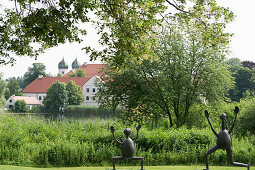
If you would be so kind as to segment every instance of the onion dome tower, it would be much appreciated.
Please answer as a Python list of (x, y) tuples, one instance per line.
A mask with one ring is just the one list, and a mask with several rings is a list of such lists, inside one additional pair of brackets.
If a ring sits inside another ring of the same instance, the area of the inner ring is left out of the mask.
[(72, 65), (72, 69), (76, 69), (80, 67), (82, 65), (78, 62), (77, 58), (73, 61)]
[(68, 69), (68, 64), (65, 62), (64, 57), (60, 63), (59, 61), (58, 67), (59, 73), (62, 77), (63, 76), (67, 73)]

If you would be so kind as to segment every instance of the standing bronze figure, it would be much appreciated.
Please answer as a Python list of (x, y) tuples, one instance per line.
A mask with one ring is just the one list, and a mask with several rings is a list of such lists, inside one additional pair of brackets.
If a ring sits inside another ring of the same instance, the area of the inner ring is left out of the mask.
[(138, 133), (141, 128), (141, 125), (138, 125), (138, 127), (136, 127), (137, 133), (136, 138), (133, 142), (131, 138), (129, 138), (130, 133), (131, 135), (131, 130), (128, 128), (124, 129), (124, 133), (126, 137), (123, 141), (123, 142), (118, 141), (115, 136), (114, 134), (115, 130), (113, 126), (111, 126), (111, 131), (113, 135), (114, 139), (117, 143), (121, 144), (121, 150), (122, 156), (118, 156), (112, 157), (113, 163), (113, 170), (115, 170), (115, 161), (118, 160), (130, 159), (135, 160), (141, 160), (141, 170), (143, 170), (143, 157), (135, 157), (133, 156), (135, 152), (135, 145), (136, 141), (138, 138)]
[(221, 114), (220, 118), (222, 122), (222, 127), (218, 135), (212, 126), (211, 123), (209, 119), (210, 114), (206, 109), (205, 111), (205, 115), (212, 130), (215, 135), (216, 135), (217, 139), (216, 145), (209, 149), (206, 153), (206, 169), (203, 170), (209, 170), (208, 159), (208, 155), (214, 152), (219, 149), (221, 149), (226, 150), (229, 162), (233, 165), (235, 166), (244, 167), (248, 167), (248, 170), (250, 169), (250, 165), (248, 164), (241, 163), (237, 162), (233, 162), (232, 142), (230, 135), (232, 133), (236, 120), (239, 109), (238, 107), (235, 107), (235, 111), (234, 109), (235, 114), (235, 118), (233, 123), (229, 131), (226, 130), (226, 123), (227, 117), (225, 113)]

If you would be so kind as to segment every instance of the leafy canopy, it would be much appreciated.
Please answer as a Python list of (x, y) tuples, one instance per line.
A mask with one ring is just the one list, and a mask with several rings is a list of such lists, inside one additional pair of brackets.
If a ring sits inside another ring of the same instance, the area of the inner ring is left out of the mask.
[(27, 111), (28, 110), (26, 104), (27, 103), (23, 100), (17, 100), (14, 105), (15, 105), (15, 111), (18, 113), (22, 113)]
[(36, 79), (36, 77), (37, 79), (39, 75), (45, 76), (47, 75), (46, 72), (46, 66), (42, 63), (33, 63), (31, 67), (29, 67), (27, 71), (24, 75), (24, 79), (25, 85), (26, 86)]
[(80, 105), (84, 100), (84, 98), (83, 93), (81, 87), (75, 84), (75, 82), (71, 80), (71, 82), (70, 80), (66, 86), (66, 89), (68, 93), (68, 105)]
[(18, 96), (22, 96), (22, 94), (19, 84), (18, 86), (18, 81), (15, 79), (13, 78), (9, 80), (7, 84), (7, 89), (6, 87), (5, 95), (6, 101), (10, 96), (14, 95)]
[(45, 98), (43, 101), (43, 103), (45, 107), (46, 110), (51, 111), (57, 112), (62, 111), (62, 110), (68, 103), (68, 93), (66, 89), (66, 84), (58, 81), (56, 81), (48, 88), (46, 97)]
[(254, 63), (250, 61), (236, 62), (238, 63), (236, 63), (232, 61), (236, 59), (231, 59), (226, 62), (229, 64), (229, 70), (231, 71), (233, 78), (234, 76), (235, 83), (234, 87), (229, 91), (229, 96), (232, 101), (240, 101), (240, 99), (246, 97), (244, 96), (251, 92), (254, 92), (255, 88), (255, 83), (254, 79), (255, 75), (255, 70), (251, 67), (253, 67)]
[(57, 112), (62, 111), (65, 106), (72, 105), (80, 105), (84, 100), (84, 98), (81, 87), (75, 84), (75, 82), (71, 80), (66, 84), (62, 82), (57, 81), (52, 84), (47, 91), (47, 94), (43, 102), (46, 110), (48, 111), (52, 111)]
[(159, 40), (159, 45), (153, 52), (159, 60), (153, 61), (144, 60), (140, 63), (129, 62), (129, 69), (120, 73), (113, 70), (109, 70), (104, 78), (104, 80), (99, 89), (98, 98), (102, 105), (110, 106), (114, 108), (120, 105), (127, 109), (129, 117), (133, 111), (137, 112), (136, 118), (140, 114), (154, 114), (154, 119), (160, 114), (168, 115), (171, 127), (175, 123), (179, 126), (184, 125), (189, 115), (190, 107), (195, 103), (200, 102), (204, 100), (208, 102), (223, 99), (227, 91), (232, 85), (232, 79), (224, 61), (227, 50), (225, 46), (221, 46), (205, 43), (203, 33), (197, 31), (199, 30), (192, 21), (188, 22), (178, 18), (172, 18), (170, 26), (166, 28)]
[(4, 109), (4, 107), (6, 103), (5, 94), (6, 88), (6, 84), (4, 80), (2, 80), (2, 76), (0, 73), (0, 112), (3, 107)]
[(49, 0), (21, 0), (17, 1), (9, 0), (4, 0), (11, 5), (5, 6), (0, 2), (1, 7), (4, 7), (0, 16), (0, 63), (14, 63), (14, 59), (11, 54), (22, 55), (27, 55), (36, 58), (39, 54), (47, 49), (66, 42), (82, 42), (81, 36), (86, 34), (86, 29), (80, 26), (81, 23), (93, 23), (100, 36), (99, 43), (103, 46), (102, 50), (85, 47), (86, 52), (90, 53), (91, 60), (99, 58), (109, 63), (116, 68), (124, 67), (130, 61), (136, 62), (144, 59), (153, 60), (157, 60), (157, 56), (153, 54), (153, 48), (157, 46), (158, 38), (156, 29), (161, 27), (162, 22), (167, 22), (169, 17), (178, 16), (186, 21), (192, 21), (196, 23), (196, 27), (201, 34), (205, 43), (217, 46), (228, 43), (229, 36), (224, 33), (225, 24), (232, 20), (234, 16), (230, 10), (217, 5), (216, 0), (119, 0), (61, 0), (57, 1)]

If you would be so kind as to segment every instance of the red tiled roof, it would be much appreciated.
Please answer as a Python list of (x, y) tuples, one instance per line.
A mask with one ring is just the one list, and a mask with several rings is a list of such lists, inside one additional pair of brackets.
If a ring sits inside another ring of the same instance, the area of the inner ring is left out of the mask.
[[(103, 74), (98, 72), (101, 70), (101, 69), (106, 67), (106, 64), (87, 64), (86, 67), (83, 63), (83, 65), (76, 69), (83, 69), (85, 71), (86, 75), (87, 76), (91, 76), (95, 75), (100, 76)], [(67, 75), (74, 72), (73, 71), (72, 69), (71, 71), (70, 71), (66, 74), (63, 76), (65, 77), (69, 76)]]
[(68, 82), (72, 80), (78, 85), (81, 87), (93, 76), (86, 76), (85, 78), (81, 77), (42, 77), (41, 79), (37, 78), (27, 86), (26, 86), (22, 92), (23, 93), (46, 93), (48, 88), (56, 81), (59, 80), (57, 81), (63, 82), (67, 84)]
[(40, 103), (35, 97), (25, 96), (10, 96), (12, 97), (14, 101), (20, 100), (24, 100), (26, 104), (31, 105), (40, 105)]

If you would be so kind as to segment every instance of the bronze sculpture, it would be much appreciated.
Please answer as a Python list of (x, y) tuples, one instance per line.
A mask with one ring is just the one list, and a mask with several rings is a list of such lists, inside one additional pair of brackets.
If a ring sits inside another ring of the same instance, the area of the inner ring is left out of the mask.
[(206, 169), (203, 170), (209, 170), (208, 159), (208, 155), (214, 152), (219, 149), (221, 149), (226, 150), (229, 162), (233, 165), (236, 166), (243, 167), (247, 167), (248, 169), (249, 170), (251, 165), (237, 162), (233, 162), (232, 142), (230, 135), (234, 128), (238, 112), (239, 112), (239, 108), (237, 107), (236, 106), (234, 111), (235, 113), (235, 118), (233, 123), (229, 131), (226, 130), (226, 123), (227, 117), (225, 113), (221, 114), (220, 118), (222, 122), (222, 127), (218, 135), (212, 126), (211, 123), (209, 119), (210, 114), (206, 109), (205, 111), (205, 115), (212, 130), (215, 135), (216, 135), (217, 139), (216, 145), (209, 149), (206, 153)]
[(136, 127), (137, 133), (135, 141), (133, 142), (131, 138), (129, 138), (130, 133), (131, 135), (131, 130), (128, 128), (124, 129), (124, 133), (126, 137), (123, 141), (123, 142), (118, 141), (115, 136), (114, 134), (115, 130), (113, 126), (111, 126), (111, 131), (113, 135), (114, 139), (117, 143), (121, 144), (121, 150), (122, 156), (116, 156), (112, 158), (113, 162), (113, 170), (115, 170), (115, 161), (118, 160), (130, 159), (135, 160), (141, 160), (141, 170), (143, 170), (143, 157), (135, 157), (133, 156), (135, 152), (135, 145), (136, 141), (138, 138), (138, 133), (141, 128), (141, 125), (138, 125), (138, 127)]

